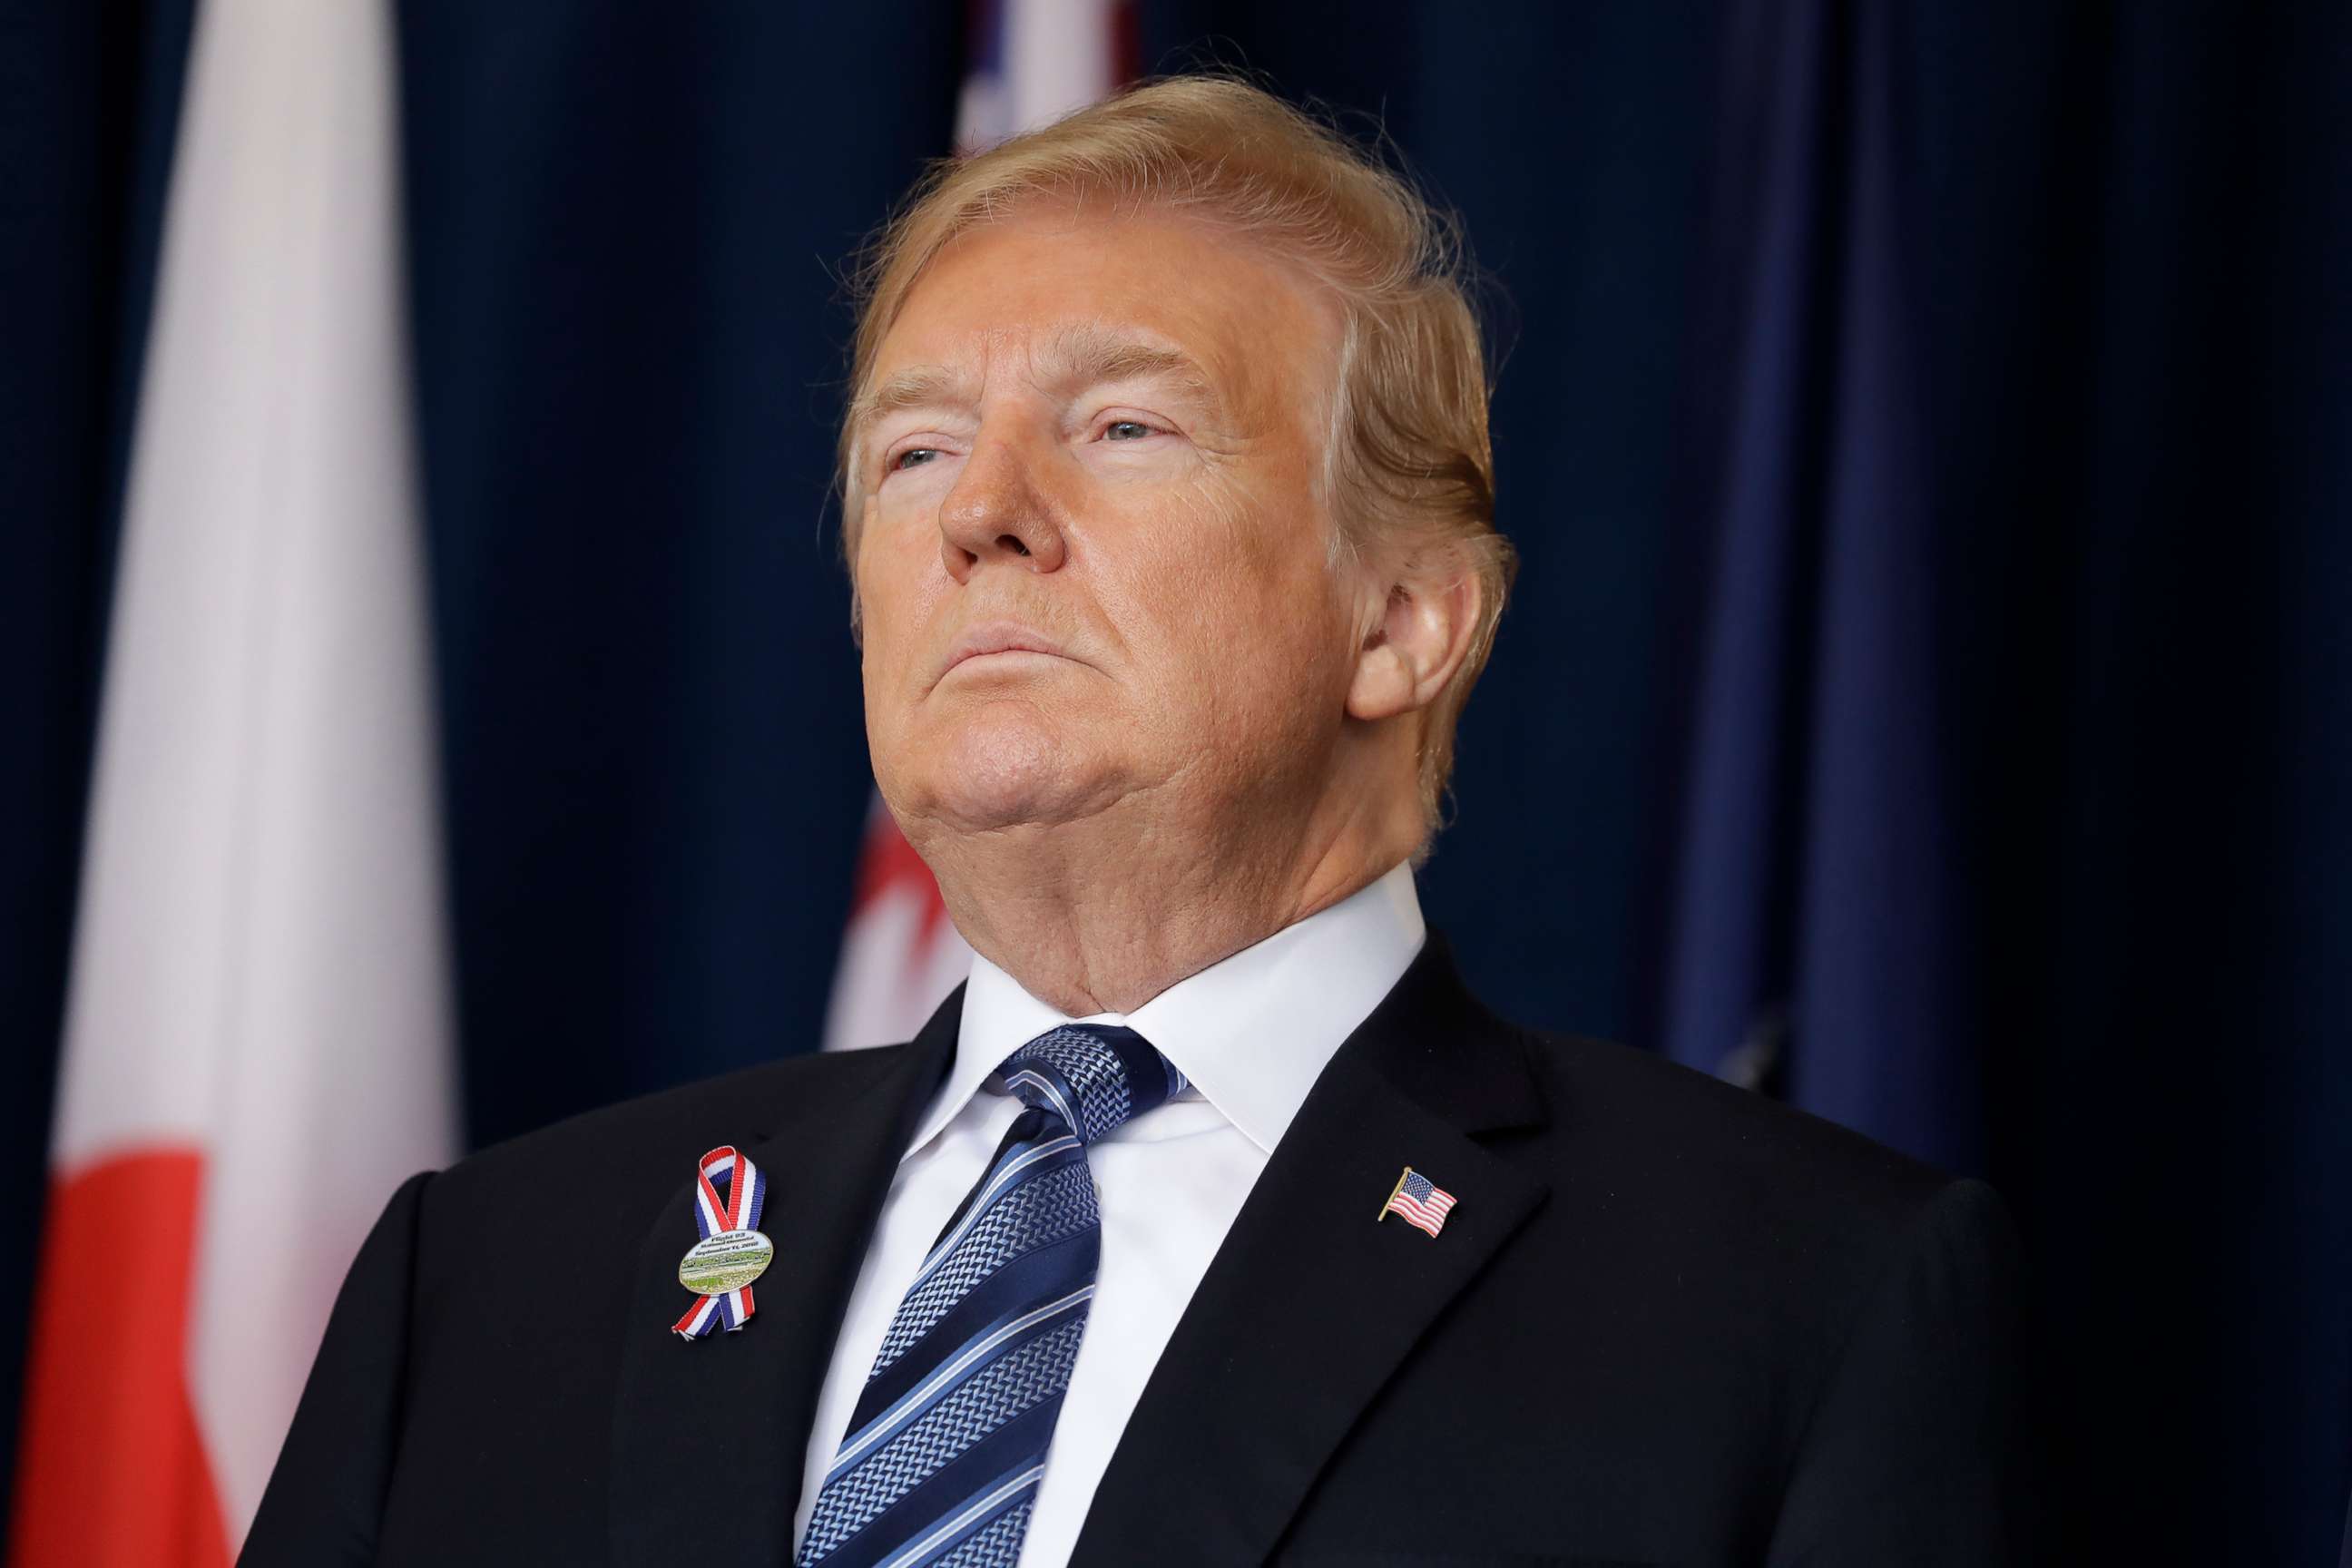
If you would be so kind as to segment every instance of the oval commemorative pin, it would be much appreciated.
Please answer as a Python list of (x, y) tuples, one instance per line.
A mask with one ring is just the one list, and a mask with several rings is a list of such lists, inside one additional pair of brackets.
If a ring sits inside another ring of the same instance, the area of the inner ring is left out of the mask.
[(774, 1246), (767, 1236), (758, 1230), (741, 1229), (720, 1232), (698, 1242), (683, 1256), (678, 1269), (678, 1281), (689, 1290), (704, 1295), (722, 1294), (739, 1289), (761, 1278), (774, 1256)]

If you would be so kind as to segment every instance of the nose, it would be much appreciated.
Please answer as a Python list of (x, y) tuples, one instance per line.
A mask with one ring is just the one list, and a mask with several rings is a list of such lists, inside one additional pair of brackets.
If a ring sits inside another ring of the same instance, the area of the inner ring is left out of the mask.
[(1056, 571), (1066, 558), (1066, 547), (1052, 500), (1038, 482), (1033, 458), (1011, 441), (983, 441), (967, 460), (939, 511), (943, 562), (950, 575), (961, 585), (984, 563), (1014, 564), (1038, 574)]

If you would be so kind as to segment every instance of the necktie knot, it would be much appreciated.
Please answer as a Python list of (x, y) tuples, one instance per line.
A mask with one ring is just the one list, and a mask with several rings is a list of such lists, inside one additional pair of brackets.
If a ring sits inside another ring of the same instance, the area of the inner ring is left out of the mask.
[(876, 1564), (1012, 1568), (1022, 1547), (1095, 1289), (1101, 1242), (1099, 1207), (1086, 1146), (1183, 1089), (1186, 1080), (1133, 1030), (1069, 1024), (1045, 1032), (1006, 1057), (997, 1072), (1025, 1106), (908, 1288), (824, 1479), (795, 1560), (800, 1568), (870, 1568)]
[(1112, 1026), (1073, 1024), (1048, 1030), (1011, 1053), (997, 1070), (1007, 1089), (1027, 1105), (1060, 1118), (1084, 1142), (1090, 1145), (1135, 1116), (1155, 1108), (1184, 1090), (1187, 1082), (1180, 1071), (1135, 1031)]

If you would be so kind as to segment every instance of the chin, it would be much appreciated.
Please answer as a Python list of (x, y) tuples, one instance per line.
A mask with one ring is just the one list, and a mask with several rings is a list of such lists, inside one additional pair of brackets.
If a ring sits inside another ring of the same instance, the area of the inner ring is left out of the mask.
[(972, 832), (1052, 823), (1086, 816), (1117, 795), (1113, 773), (1093, 739), (1073, 736), (1066, 726), (1027, 703), (990, 703), (978, 711), (960, 716), (940, 733), (924, 737), (904, 765), (892, 769), (894, 788), (885, 797), (952, 830)]

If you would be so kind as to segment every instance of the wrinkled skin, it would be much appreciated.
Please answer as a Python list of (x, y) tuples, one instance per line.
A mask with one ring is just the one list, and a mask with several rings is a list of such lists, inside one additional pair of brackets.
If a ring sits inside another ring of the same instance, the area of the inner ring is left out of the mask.
[(1305, 276), (1252, 246), (1179, 217), (1095, 216), (1051, 206), (1024, 211), (960, 237), (925, 271), (879, 349), (854, 458), (862, 503), (854, 541), (869, 741), (884, 800), (937, 876), (960, 930), (1035, 995), (1073, 1014), (1130, 1010), (1163, 987), (1356, 890), (1413, 852), (1422, 831), (1415, 775), (1421, 713), (1461, 660), (1478, 592), (1468, 574), (1338, 552), (1323, 486), (1340, 333), (1339, 311)]

